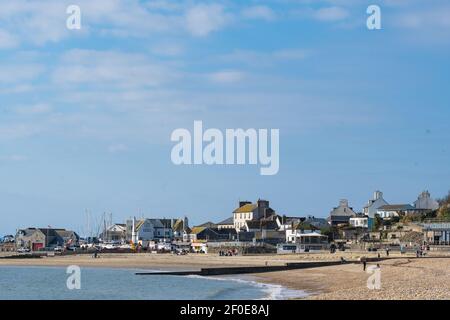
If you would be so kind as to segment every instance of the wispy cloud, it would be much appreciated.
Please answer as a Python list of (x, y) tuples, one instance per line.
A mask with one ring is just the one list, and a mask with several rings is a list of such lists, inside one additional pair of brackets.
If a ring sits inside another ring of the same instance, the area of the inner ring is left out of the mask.
[(345, 19), (349, 16), (349, 12), (345, 9), (341, 7), (334, 6), (332, 7), (328, 7), (319, 9), (314, 13), (314, 17), (318, 20), (323, 21), (331, 21), (329, 22), (340, 21)]
[(231, 17), (230, 15), (226, 13), (225, 9), (222, 5), (216, 4), (201, 4), (188, 9), (186, 13), (186, 22), (187, 28), (192, 35), (197, 36), (205, 36), (212, 32), (219, 30), (225, 26), (230, 21)]
[(44, 72), (45, 68), (42, 64), (10, 64), (2, 63), (0, 66), (0, 83), (7, 84), (12, 84), (20, 82), (22, 84), (28, 81), (34, 80), (35, 79)]
[(54, 71), (52, 77), (55, 84), (87, 84), (94, 85), (98, 87), (112, 86), (119, 87), (141, 87), (156, 86), (168, 82), (176, 76), (175, 71), (169, 69), (165, 66), (155, 62), (152, 62), (149, 58), (142, 54), (125, 53), (114, 51), (108, 51), (86, 50), (75, 49), (65, 53), (59, 65)]
[(48, 113), (52, 111), (52, 107), (48, 104), (44, 103), (38, 103), (38, 104), (22, 106), (15, 107), (14, 110), (17, 114), (24, 115), (33, 115), (44, 114)]
[(389, 27), (395, 28), (398, 32), (397, 36), (402, 39), (407, 39), (411, 42), (422, 44), (424, 43), (433, 44), (450, 44), (450, 35), (450, 6), (447, 4), (440, 4), (442, 5), (428, 6), (417, 6), (413, 8), (403, 7), (399, 10), (390, 13), (387, 18), (385, 18)]
[(17, 47), (19, 44), (19, 42), (13, 35), (6, 31), (0, 29), (0, 49), (9, 49)]
[(0, 155), (0, 161), (15, 162), (19, 162), (24, 161), (28, 159), (27, 157), (23, 155), (14, 154), (12, 155)]
[(239, 82), (243, 80), (245, 76), (245, 73), (235, 70), (225, 70), (223, 71), (215, 72), (210, 74), (208, 77), (215, 83), (228, 84)]
[(276, 65), (283, 62), (301, 61), (305, 59), (311, 55), (311, 50), (304, 49), (300, 48), (286, 48), (273, 51), (265, 52), (250, 50), (235, 49), (232, 53), (223, 54), (217, 57), (218, 61), (223, 62), (238, 64), (245, 66), (257, 67), (259, 68), (263, 67)]
[(268, 6), (260, 5), (256, 5), (258, 6), (253, 6), (245, 8), (242, 11), (242, 16), (247, 19), (260, 19), (268, 21), (274, 21), (277, 17), (276, 13), (270, 8)]
[(124, 144), (120, 143), (118, 144), (114, 144), (109, 146), (108, 148), (108, 152), (113, 153), (120, 153), (124, 152), (128, 150), (128, 147)]

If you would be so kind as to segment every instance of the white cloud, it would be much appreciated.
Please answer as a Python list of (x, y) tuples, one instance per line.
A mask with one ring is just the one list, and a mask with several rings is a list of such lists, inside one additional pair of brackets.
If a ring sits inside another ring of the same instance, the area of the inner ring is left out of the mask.
[(161, 42), (151, 48), (151, 52), (157, 55), (173, 57), (182, 55), (183, 54), (185, 50), (184, 46), (178, 43), (172, 42)]
[(209, 77), (212, 81), (217, 83), (226, 84), (235, 83), (240, 81), (244, 78), (245, 74), (243, 72), (232, 70), (228, 70), (224, 71), (221, 71), (213, 73), (210, 74)]
[(400, 10), (390, 15), (387, 23), (391, 24), (390, 26), (398, 28), (401, 32), (399, 36), (408, 40), (413, 43), (418, 43), (422, 45), (449, 44), (450, 40), (449, 36), (450, 32), (450, 6), (445, 5), (443, 6), (439, 6), (423, 8), (408, 9)]
[(260, 19), (268, 21), (272, 21), (276, 19), (276, 15), (274, 11), (270, 8), (266, 6), (260, 5), (256, 6), (254, 6), (243, 9), (242, 12), (243, 17), (249, 19)]
[(424, 28), (432, 28), (445, 29), (450, 30), (450, 7), (439, 7), (441, 8), (425, 9), (426, 10), (409, 11), (402, 13), (396, 16), (397, 25), (401, 27), (413, 29)]
[(349, 12), (345, 9), (340, 7), (335, 6), (331, 7), (321, 8), (314, 13), (314, 17), (318, 20), (323, 21), (339, 21), (345, 19), (349, 16)]
[(188, 30), (192, 35), (197, 36), (205, 36), (212, 32), (219, 30), (225, 26), (229, 21), (230, 17), (225, 11), (223, 6), (216, 4), (212, 4), (208, 5), (200, 4), (202, 5), (197, 5), (187, 10), (186, 15), (186, 25)]
[(108, 152), (113, 153), (120, 153), (124, 152), (128, 150), (128, 147), (125, 145), (120, 143), (118, 144), (114, 144), (109, 146), (108, 148)]
[(20, 139), (30, 137), (42, 131), (38, 126), (34, 124), (22, 123), (16, 123), (12, 124), (0, 125), (0, 140), (9, 140)]
[(112, 85), (123, 88), (130, 87), (138, 87), (157, 86), (168, 82), (176, 77), (176, 72), (168, 69), (166, 66), (149, 60), (146, 56), (142, 54), (124, 53), (112, 51), (103, 51), (74, 49), (66, 53), (59, 65), (54, 72), (52, 76), (54, 83), (61, 84), (88, 84), (103, 87)]
[(17, 47), (19, 45), (19, 41), (12, 35), (8, 32), (4, 30), (0, 29), (0, 49), (9, 49)]
[(247, 66), (255, 67), (259, 68), (274, 65), (284, 61), (290, 61), (303, 60), (309, 56), (310, 52), (311, 51), (303, 49), (297, 48), (287, 48), (285, 49), (280, 49), (275, 51), (267, 52), (263, 52), (248, 50), (236, 50), (228, 54), (222, 55), (218, 57), (220, 62), (233, 63), (238, 63)]
[(27, 157), (22, 155), (13, 154), (13, 155), (0, 156), (0, 161), (17, 162), (19, 162), (27, 160)]
[(232, 15), (225, 12), (225, 7), (218, 4), (194, 4), (190, 1), (171, 2), (167, 1), (113, 0), (78, 0), (74, 3), (81, 7), (81, 30), (74, 31), (66, 29), (66, 20), (68, 16), (65, 9), (74, 2), (67, 0), (56, 1), (52, 0), (16, 0), (2, 3), (0, 7), (0, 48), (17, 46), (19, 42), (41, 46), (51, 42), (57, 42), (65, 39), (95, 34), (102, 36), (147, 38), (156, 33), (171, 34), (182, 34), (189, 33), (195, 36), (204, 36), (225, 26)]
[(33, 80), (43, 73), (45, 69), (42, 65), (34, 64), (23, 64), (19, 65), (5, 64), (5, 63), (0, 65), (0, 83), (7, 84), (16, 83), (21, 82), (22, 86), (24, 82)]
[(14, 108), (15, 112), (22, 115), (33, 115), (44, 114), (48, 113), (52, 111), (52, 107), (49, 105), (44, 103), (40, 103), (38, 104), (27, 106), (21, 106)]

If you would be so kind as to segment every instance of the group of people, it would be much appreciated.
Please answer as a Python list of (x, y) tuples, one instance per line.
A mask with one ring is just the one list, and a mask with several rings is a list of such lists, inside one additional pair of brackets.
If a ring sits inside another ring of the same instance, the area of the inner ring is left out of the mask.
[(426, 254), (425, 250), (429, 250), (429, 245), (428, 247), (426, 246), (422, 246), (416, 250), (416, 257), (422, 257), (426, 255)]
[(228, 251), (220, 250), (219, 252), (219, 256), (236, 256), (238, 254), (238, 250), (237, 249), (234, 249), (230, 250), (226, 250)]

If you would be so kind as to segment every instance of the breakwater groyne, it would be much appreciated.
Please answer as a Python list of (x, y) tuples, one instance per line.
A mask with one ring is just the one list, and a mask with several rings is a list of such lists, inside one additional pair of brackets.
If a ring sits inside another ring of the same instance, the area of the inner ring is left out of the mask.
[(360, 263), (356, 261), (321, 261), (317, 262), (309, 262), (287, 263), (283, 265), (269, 266), (250, 266), (228, 267), (207, 268), (203, 268), (199, 270), (189, 271), (158, 272), (139, 272), (135, 274), (140, 276), (147, 275), (161, 275), (184, 276), (190, 275), (211, 276), (241, 274), (263, 273), (289, 270), (298, 269), (303, 269), (321, 267), (330, 266), (353, 263)]

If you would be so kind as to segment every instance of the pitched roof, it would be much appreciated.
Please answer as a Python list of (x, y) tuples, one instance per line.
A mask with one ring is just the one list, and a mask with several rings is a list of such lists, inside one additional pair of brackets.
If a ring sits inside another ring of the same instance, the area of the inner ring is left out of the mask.
[(378, 210), (387, 211), (400, 211), (415, 210), (415, 208), (409, 204), (395, 204), (393, 205), (385, 205), (378, 208)]
[(245, 205), (240, 207), (234, 210), (233, 213), (242, 213), (251, 212), (255, 209), (257, 208), (257, 204), (247, 204)]
[(354, 212), (352, 207), (344, 206), (340, 206), (333, 208), (334, 209), (330, 212), (330, 216), (350, 217), (356, 215), (356, 213)]
[(202, 224), (197, 226), (198, 227), (211, 228), (215, 228), (216, 226), (216, 224), (210, 221), (206, 222)]
[(246, 224), (249, 229), (266, 229), (274, 230), (278, 229), (278, 223), (277, 225), (276, 221), (270, 220), (249, 220), (251, 221), (246, 221)]
[(196, 234), (200, 233), (206, 229), (206, 227), (202, 227), (196, 226), (198, 227), (193, 227), (191, 230), (191, 234)]
[(57, 230), (56, 232), (60, 237), (64, 239), (65, 238), (71, 238), (73, 235), (75, 238), (79, 238), (79, 237), (76, 232), (68, 230)]
[(278, 215), (278, 217), (281, 223), (284, 224), (289, 224), (296, 223), (300, 222), (305, 221), (306, 218), (304, 217), (294, 217), (282, 216)]
[(40, 229), (34, 228), (25, 228), (27, 229), (23, 229), (17, 230), (22, 233), (23, 233), (24, 236), (29, 236), (35, 233), (35, 232), (39, 232), (43, 233), (42, 232)]
[(233, 217), (230, 217), (216, 224), (219, 225), (230, 225), (234, 224), (234, 220)]
[(184, 223), (183, 219), (178, 219), (175, 223), (174, 222), (173, 231), (183, 231)]
[(158, 219), (164, 228), (172, 228), (172, 219)]
[(139, 220), (136, 222), (135, 229), (136, 230), (138, 230), (136, 231), (140, 230), (140, 229), (144, 223), (146, 221), (144, 220)]
[(293, 226), (293, 230), (317, 230), (318, 228), (311, 224), (306, 222), (298, 222), (300, 223), (295, 223)]
[(164, 228), (164, 225), (162, 224), (160, 219), (141, 219), (143, 220), (138, 220), (135, 227), (135, 228), (138, 232), (147, 220), (148, 221), (153, 224), (154, 227), (157, 228)]

